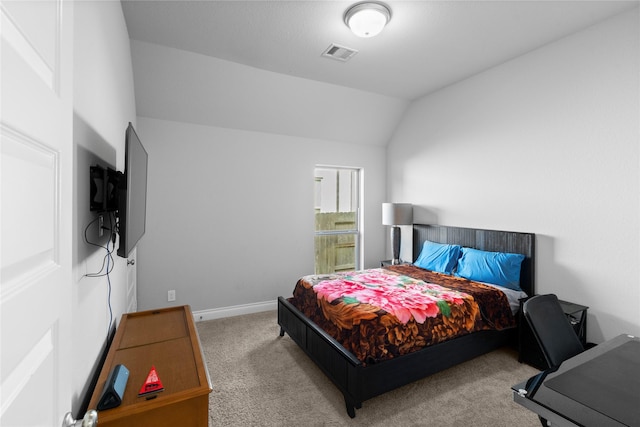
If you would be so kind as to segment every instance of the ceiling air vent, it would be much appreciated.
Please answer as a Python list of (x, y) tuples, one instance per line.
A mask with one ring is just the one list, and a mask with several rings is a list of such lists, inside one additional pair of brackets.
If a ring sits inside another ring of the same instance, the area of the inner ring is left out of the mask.
[(334, 44), (332, 44), (323, 52), (322, 56), (328, 57), (337, 60), (344, 62), (348, 61), (351, 58), (359, 52), (356, 50)]

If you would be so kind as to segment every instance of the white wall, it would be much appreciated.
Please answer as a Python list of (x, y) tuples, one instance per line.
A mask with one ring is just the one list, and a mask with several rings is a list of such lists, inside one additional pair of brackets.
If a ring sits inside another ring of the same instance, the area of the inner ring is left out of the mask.
[(537, 293), (556, 293), (560, 298), (589, 306), (588, 340), (599, 342), (624, 332), (640, 335), (640, 236), (639, 85), (640, 71), (639, 18), (635, 9), (418, 100), (409, 109), (388, 147), (388, 186), (390, 198), (417, 204), (414, 221), (459, 226), (531, 232), (537, 233)]
[(386, 145), (407, 105), (407, 101), (354, 89), (271, 72), (199, 54), (140, 41), (131, 40), (131, 48), (133, 57), (137, 112), (139, 116), (189, 123), (341, 142), (380, 146)]
[[(138, 290), (140, 309), (188, 303), (195, 312), (268, 302), (274, 306), (277, 295), (290, 296), (297, 278), (314, 271), (314, 166), (320, 164), (359, 167), (364, 169), (364, 224), (365, 266), (376, 267), (383, 256), (384, 232), (381, 223), (381, 206), (385, 192), (385, 148), (198, 125), (138, 117), (138, 133), (149, 154), (147, 230), (138, 247)], [(173, 303), (166, 302), (168, 289), (176, 289), (177, 300)]]
[[(127, 123), (136, 121), (132, 66), (129, 40), (120, 2), (116, 1), (75, 2), (74, 19), (74, 143), (76, 160), (74, 198), (74, 295), (73, 299), (74, 369), (73, 385), (75, 392), (73, 407), (74, 414), (78, 411), (87, 393), (90, 379), (106, 340), (110, 316), (108, 307), (110, 301), (114, 323), (126, 309), (126, 260), (115, 256), (115, 265), (108, 281), (106, 277), (88, 278), (85, 274), (99, 271), (106, 251), (85, 244), (83, 234), (85, 229), (95, 214), (89, 212), (89, 165), (97, 163), (122, 171), (124, 167), (124, 136)], [(90, 238), (97, 238), (96, 229), (91, 227), (89, 234)]]
[[(139, 135), (149, 155), (147, 230), (138, 247), (138, 290), (139, 310), (187, 303), (196, 312), (209, 312), (204, 318), (224, 313), (239, 313), (238, 306), (253, 305), (263, 308), (275, 307), (277, 295), (290, 296), (297, 278), (314, 271), (314, 166), (319, 165), (358, 167), (364, 168), (364, 266), (377, 266), (384, 257), (385, 230), (381, 224), (381, 204), (386, 193), (385, 146), (407, 105), (405, 101), (328, 84), (279, 74), (172, 48), (131, 40), (134, 72)], [(168, 303), (167, 292), (176, 289), (176, 301)]]

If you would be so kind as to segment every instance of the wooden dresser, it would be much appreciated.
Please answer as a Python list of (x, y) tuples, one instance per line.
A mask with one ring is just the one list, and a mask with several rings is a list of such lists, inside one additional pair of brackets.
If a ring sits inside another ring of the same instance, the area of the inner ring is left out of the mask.
[[(208, 416), (209, 394), (212, 389), (192, 314), (189, 306), (176, 307), (124, 314), (110, 348), (89, 405), (90, 410), (96, 408), (109, 373), (114, 365), (123, 364), (130, 372), (121, 405), (115, 408), (98, 412), (98, 425), (102, 427), (139, 426), (151, 426), (155, 427), (168, 426), (208, 426)], [(153, 365), (165, 390), (151, 396), (139, 397), (138, 393)]]

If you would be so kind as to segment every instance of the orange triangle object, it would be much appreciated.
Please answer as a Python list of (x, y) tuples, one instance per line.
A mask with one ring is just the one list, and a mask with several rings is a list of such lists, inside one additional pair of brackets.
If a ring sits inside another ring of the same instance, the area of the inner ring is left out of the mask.
[(153, 365), (144, 383), (140, 389), (138, 395), (140, 396), (165, 390), (154, 366)]

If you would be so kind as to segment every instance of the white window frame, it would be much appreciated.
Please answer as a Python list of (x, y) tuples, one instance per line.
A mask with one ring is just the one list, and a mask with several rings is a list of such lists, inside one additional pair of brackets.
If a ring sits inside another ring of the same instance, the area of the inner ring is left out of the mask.
[[(321, 169), (346, 170), (355, 172), (356, 182), (352, 183), (351, 198), (357, 205), (355, 210), (356, 214), (356, 228), (345, 230), (316, 230), (314, 233), (314, 238), (320, 236), (354, 235), (355, 241), (355, 270), (361, 270), (364, 263), (363, 236), (363, 220), (364, 216), (363, 201), (363, 183), (364, 169), (360, 167), (339, 166), (331, 165), (316, 165), (314, 169), (314, 178), (316, 175), (316, 170)], [(317, 198), (314, 196), (314, 210), (317, 211)], [(317, 187), (314, 187), (315, 195), (319, 194)]]

